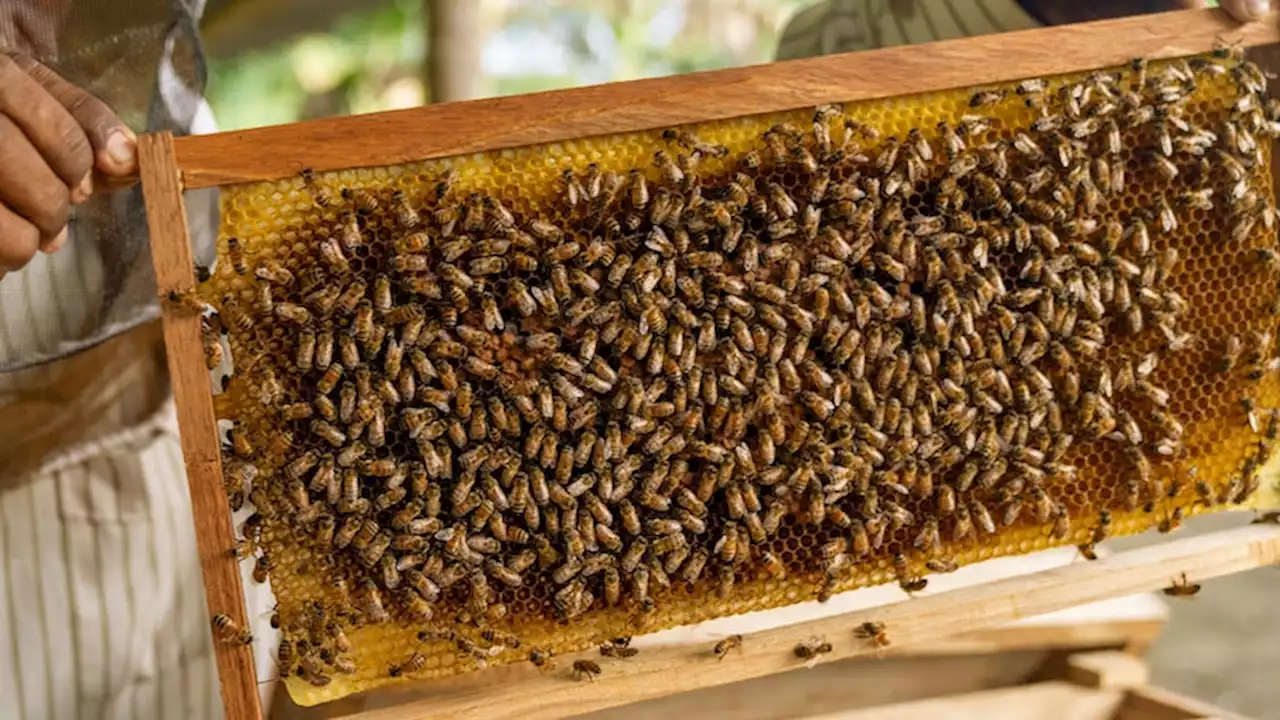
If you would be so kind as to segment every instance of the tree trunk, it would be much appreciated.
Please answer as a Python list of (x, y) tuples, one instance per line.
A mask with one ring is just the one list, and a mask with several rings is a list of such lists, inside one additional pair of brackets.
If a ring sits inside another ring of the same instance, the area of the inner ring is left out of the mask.
[(423, 0), (427, 35), (428, 39), (424, 82), (430, 102), (441, 102), (469, 99), (478, 96), (481, 77), (480, 60), (483, 36), (479, 3), (475, 0)]

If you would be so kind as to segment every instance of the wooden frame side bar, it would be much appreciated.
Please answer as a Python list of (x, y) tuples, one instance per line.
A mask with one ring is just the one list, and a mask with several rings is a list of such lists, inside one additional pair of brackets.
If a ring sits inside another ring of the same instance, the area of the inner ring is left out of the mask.
[(1137, 56), (1155, 59), (1208, 52), (1219, 38), (1250, 46), (1280, 41), (1276, 14), (1242, 27), (1217, 10), (1175, 12), (969, 38), (730, 69), (508, 97), (496, 98), (177, 139), (175, 147), (187, 189), (278, 179), (297, 174), (306, 166), (318, 171), (392, 165), (435, 158), (815, 106), (823, 103), (860, 101), (1120, 65)]
[[(746, 637), (741, 648), (718, 662), (709, 648), (671, 647), (647, 649), (629, 661), (608, 661), (592, 651), (557, 658), (559, 670), (545, 676), (528, 666), (499, 668), (471, 677), (439, 681), (421, 687), (431, 698), (349, 716), (349, 720), (406, 720), (433, 717), (481, 720), (559, 718), (801, 668), (792, 651), (798, 642), (809, 636), (825, 637), (834, 648), (822, 661), (892, 652), (938, 638), (939, 633), (973, 631), (1094, 601), (1152, 591), (1166, 587), (1183, 572), (1194, 582), (1280, 562), (1280, 525), (1251, 525), (1206, 535), (1176, 539), (1161, 544), (1008, 579), (917, 598), (891, 605), (765, 631)], [(886, 650), (854, 637), (852, 630), (865, 621), (883, 622), (893, 645)], [(575, 682), (568, 677), (573, 660), (586, 658), (600, 662), (605, 671), (592, 682)]]
[[(223, 486), (219, 442), (208, 374), (204, 363), (199, 316), (174, 303), (162, 302), (165, 342), (177, 413), (209, 614), (225, 613), (243, 627), (248, 627), (242, 583), (237, 563), (228, 550), (235, 545), (229, 504)], [(193, 289), (195, 284), (186, 214), (171, 132), (144, 135), (139, 138), (140, 168), (157, 285), (163, 291)], [(258, 720), (261, 716), (251, 645), (235, 646), (215, 640), (215, 653), (226, 717), (238, 720)]]

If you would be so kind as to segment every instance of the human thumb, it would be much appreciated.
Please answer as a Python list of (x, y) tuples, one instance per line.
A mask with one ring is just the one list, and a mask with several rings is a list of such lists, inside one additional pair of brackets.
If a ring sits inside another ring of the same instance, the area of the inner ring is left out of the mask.
[(13, 59), (34, 79), (61, 103), (82, 128), (94, 150), (95, 168), (109, 179), (123, 179), (137, 175), (137, 135), (103, 102), (88, 92), (67, 81), (48, 67), (30, 57), (18, 56)]

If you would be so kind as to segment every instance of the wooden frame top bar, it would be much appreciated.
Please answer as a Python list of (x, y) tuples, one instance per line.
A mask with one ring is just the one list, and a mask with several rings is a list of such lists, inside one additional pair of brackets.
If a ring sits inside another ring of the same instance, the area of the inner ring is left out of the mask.
[(1247, 25), (1237, 24), (1219, 10), (1175, 12), (953, 40), (714, 71), (330, 119), (177, 139), (174, 147), (186, 189), (282, 179), (309, 167), (319, 172), (391, 165), (470, 153), (809, 107), (831, 102), (850, 102), (1059, 74), (1122, 64), (1137, 56), (1156, 59), (1208, 52), (1218, 39), (1249, 46), (1280, 42), (1277, 14)]

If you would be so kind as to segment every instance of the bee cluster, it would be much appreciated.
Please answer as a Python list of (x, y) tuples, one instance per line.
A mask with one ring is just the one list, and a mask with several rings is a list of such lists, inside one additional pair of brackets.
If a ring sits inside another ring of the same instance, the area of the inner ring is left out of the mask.
[[(224, 389), (255, 412), (234, 416), (223, 465), (233, 505), (253, 504), (237, 554), (254, 558), (263, 580), (272, 569), (270, 544), (306, 547), (329, 601), (298, 602), (284, 617), (286, 667), (320, 686), (353, 665), (333, 639), (345, 628), (405, 623), (478, 664), (520, 646), (521, 614), (552, 618), (561, 633), (594, 610), (616, 609), (638, 628), (666, 602), (730, 601), (742, 586), (798, 580), (820, 599), (883, 567), (910, 593), (926, 587), (925, 573), (955, 570), (960, 548), (986, 547), (1013, 533), (1090, 548), (1110, 532), (1112, 513), (1135, 513), (1172, 530), (1185, 511), (1239, 500), (1251, 493), (1277, 433), (1275, 416), (1252, 401), (1244, 409), (1252, 426), (1229, 482), (1187, 481), (1188, 433), (1167, 380), (1166, 366), (1209, 366), (1237, 398), (1274, 370), (1272, 300), (1223, 338), (1205, 318), (1190, 322), (1176, 237), (1187, 222), (1210, 228), (1231, 269), (1276, 292), (1275, 217), (1267, 178), (1270, 142), (1280, 133), (1280, 105), (1266, 98), (1264, 75), (1229, 49), (1209, 57), (1095, 73), (1076, 81), (1036, 81), (975, 93), (959, 117), (890, 137), (836, 105), (816, 108), (810, 125), (775, 123), (741, 153), (701, 138), (694, 128), (667, 130), (649, 166), (613, 171), (594, 164), (563, 172), (556, 195), (533, 207), (512, 187), (462, 192), (457, 172), (446, 171), (420, 195), (364, 187), (334, 192), (306, 173), (301, 188), (315, 225), (296, 232), (281, 253), (249, 251), (231, 237), (206, 295), (218, 312), (205, 320), (210, 367), (222, 361), (221, 331), (228, 332), (237, 371)], [(1096, 498), (1081, 490), (1077, 460), (1097, 448), (1120, 459)], [(416, 674), (428, 666), (422, 645), (400, 644), (391, 675)], [(1156, 190), (1144, 208), (1120, 204), (1138, 186)], [(1228, 98), (1209, 108), (1197, 94), (1205, 86)], [(862, 637), (888, 644), (881, 628), (867, 626)], [(1033, 119), (1010, 124), (1013, 105)]]

